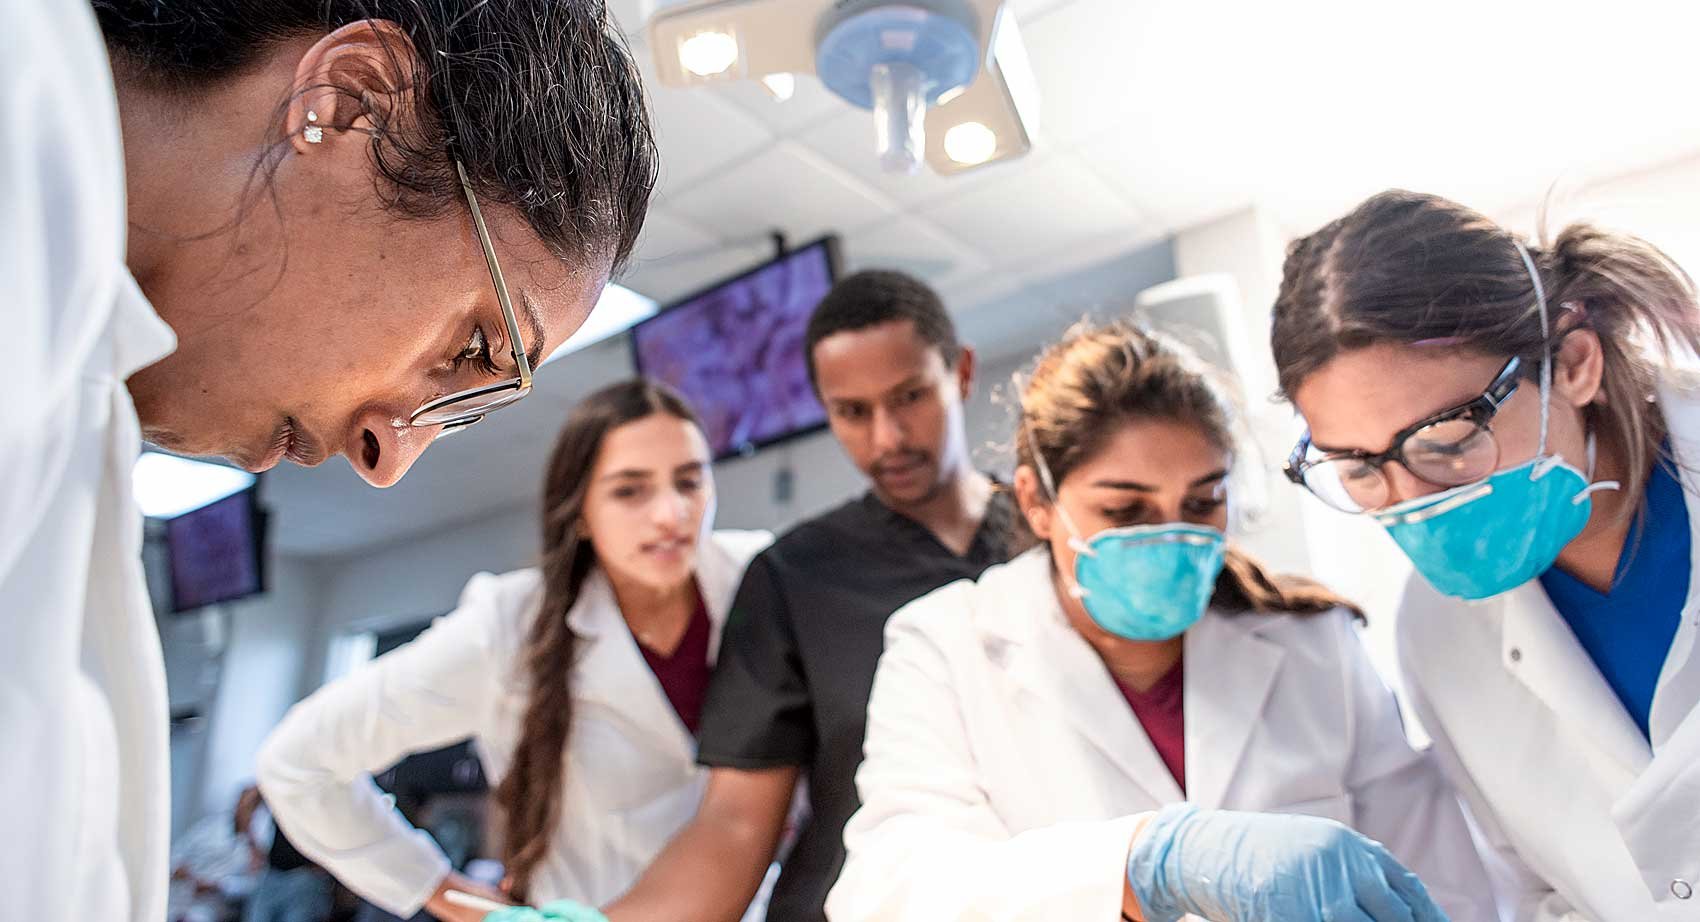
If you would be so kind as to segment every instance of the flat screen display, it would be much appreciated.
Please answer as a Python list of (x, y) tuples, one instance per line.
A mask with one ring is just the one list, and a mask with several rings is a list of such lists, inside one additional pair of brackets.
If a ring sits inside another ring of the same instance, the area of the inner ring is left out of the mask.
[(803, 347), (808, 318), (835, 281), (837, 266), (836, 238), (827, 237), (684, 299), (634, 328), (632, 340), (638, 372), (669, 384), (686, 396), (699, 416), (716, 459), (747, 452), (824, 426), (827, 417), (810, 384)]
[(166, 521), (165, 525), (174, 612), (183, 612), (256, 594), (262, 591), (262, 524), (254, 489), (249, 488)]

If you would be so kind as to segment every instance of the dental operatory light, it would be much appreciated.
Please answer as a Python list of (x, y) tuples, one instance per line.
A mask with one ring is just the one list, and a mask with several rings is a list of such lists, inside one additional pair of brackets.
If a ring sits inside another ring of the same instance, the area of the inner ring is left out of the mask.
[(739, 60), (739, 50), (736, 37), (728, 31), (706, 30), (694, 34), (680, 42), (678, 46), (679, 65), (694, 76), (705, 78), (715, 77), (728, 74)]
[(953, 160), (964, 165), (974, 165), (986, 162), (996, 154), (997, 138), (991, 130), (979, 122), (966, 122), (954, 126), (947, 131), (944, 138), (945, 153)]
[(1028, 153), (1037, 131), (1038, 92), (1008, 0), (648, 0), (647, 34), (661, 82), (671, 86), (694, 86), (727, 79), (759, 79), (777, 100), (790, 98), (796, 73), (813, 72), (837, 96), (874, 114), (875, 154), (887, 171), (916, 173), (924, 162), (939, 174), (950, 175)]
[(221, 464), (194, 460), (154, 451), (146, 451), (138, 459), (132, 471), (135, 499), (146, 517), (169, 518), (201, 507), (247, 488), (257, 480), (253, 474)]

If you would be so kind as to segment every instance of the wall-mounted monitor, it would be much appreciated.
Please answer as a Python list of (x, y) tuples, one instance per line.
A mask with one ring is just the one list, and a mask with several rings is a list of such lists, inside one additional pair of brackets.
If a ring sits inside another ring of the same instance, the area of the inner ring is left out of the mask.
[(670, 384), (687, 398), (703, 422), (715, 458), (741, 454), (824, 427), (827, 418), (809, 380), (803, 346), (808, 318), (835, 281), (839, 266), (837, 239), (830, 235), (680, 300), (632, 329), (634, 360), (639, 373)]
[(166, 520), (164, 527), (169, 565), (173, 612), (183, 612), (258, 594), (264, 590), (265, 515), (257, 503), (256, 489), (252, 487)]

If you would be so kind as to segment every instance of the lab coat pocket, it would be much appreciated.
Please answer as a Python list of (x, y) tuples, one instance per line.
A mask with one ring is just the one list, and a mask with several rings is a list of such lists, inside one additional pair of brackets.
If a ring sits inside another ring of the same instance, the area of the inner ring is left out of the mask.
[(1330, 796), (1300, 801), (1264, 808), (1261, 812), (1308, 815), (1331, 819), (1349, 826), (1354, 825), (1354, 812), (1352, 799), (1349, 794), (1341, 793)]

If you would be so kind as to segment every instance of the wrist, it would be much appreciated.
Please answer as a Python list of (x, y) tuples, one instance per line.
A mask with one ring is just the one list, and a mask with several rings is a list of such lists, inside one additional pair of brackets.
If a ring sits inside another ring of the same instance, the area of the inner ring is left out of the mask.
[(1133, 887), (1129, 871), (1133, 854), (1151, 821), (1153, 814), (1147, 813), (1139, 816), (1130, 839), (1129, 852), (1124, 867), (1123, 881), (1124, 885), (1121, 912), (1123, 922), (1146, 922), (1135, 888)]

